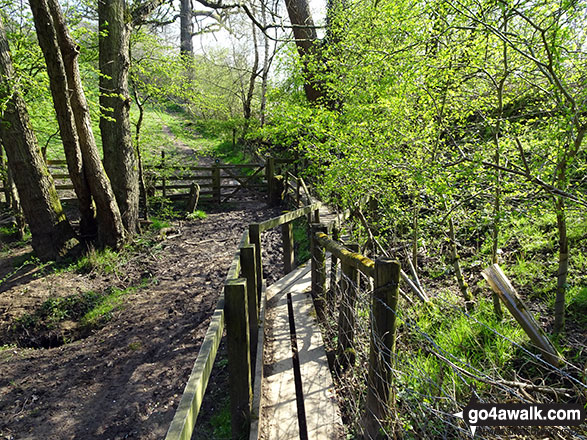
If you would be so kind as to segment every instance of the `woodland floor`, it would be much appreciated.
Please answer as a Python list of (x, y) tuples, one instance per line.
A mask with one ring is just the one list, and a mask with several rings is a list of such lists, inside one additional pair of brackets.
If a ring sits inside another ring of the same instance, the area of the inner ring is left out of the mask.
[[(124, 297), (123, 303), (105, 326), (83, 339), (54, 348), (36, 349), (13, 347), (0, 352), (0, 437), (6, 439), (115, 439), (130, 438), (153, 439), (163, 438), (174, 414), (222, 288), (225, 277), (242, 232), (248, 224), (272, 217), (277, 213), (262, 206), (247, 209), (235, 208), (229, 211), (210, 213), (206, 219), (180, 223), (176, 225), (179, 236), (163, 241), (157, 251), (147, 255), (138, 255), (122, 268), (121, 276), (83, 275), (68, 272), (57, 275), (35, 276), (40, 272), (33, 266), (23, 268), (0, 286), (0, 327), (4, 330), (19, 316), (32, 311), (48, 298), (91, 290), (100, 290), (112, 285), (125, 286), (139, 283), (142, 277), (150, 280), (147, 285)], [(264, 246), (266, 250), (279, 245), (279, 237), (266, 234)], [(0, 275), (10, 271), (11, 257), (0, 263)], [(268, 270), (277, 253), (264, 255)]]
[[(175, 221), (167, 238), (159, 237), (159, 242), (148, 250), (133, 254), (111, 274), (92, 272), (85, 274), (68, 271), (54, 272), (36, 264), (21, 265), (32, 254), (30, 246), (13, 248), (2, 255), (0, 262), (0, 359), (0, 439), (121, 439), (125, 438), (160, 439), (164, 437), (173, 417), (222, 289), (226, 274), (243, 231), (249, 224), (280, 215), (250, 194), (247, 201), (206, 208), (207, 218), (190, 221)], [(27, 313), (32, 315), (48, 298), (65, 297), (90, 291), (102, 292), (113, 287), (123, 289), (136, 285), (135, 290), (125, 295), (104, 326), (81, 336), (74, 322), (63, 321), (48, 335), (34, 335), (16, 340), (11, 329), (16, 319)], [(227, 396), (223, 343), (209, 387), (198, 422), (203, 428), (200, 438), (211, 438), (208, 433), (209, 420)], [(263, 237), (265, 275), (269, 282), (282, 276), (279, 260), (281, 241), (279, 234), (268, 232)], [(52, 341), (81, 337), (85, 337), (54, 348), (24, 348), (28, 346), (52, 345)], [(194, 155), (180, 143), (174, 141), (179, 153)], [(200, 158), (199, 163), (207, 163), (214, 159)]]

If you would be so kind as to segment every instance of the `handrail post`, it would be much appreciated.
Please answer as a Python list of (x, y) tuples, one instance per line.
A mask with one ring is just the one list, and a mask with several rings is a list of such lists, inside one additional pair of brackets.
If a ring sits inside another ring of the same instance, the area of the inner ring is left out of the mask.
[(383, 438), (380, 428), (389, 414), (390, 410), (394, 412), (395, 396), (391, 388), (393, 354), (395, 350), (396, 326), (396, 313), (399, 291), (399, 283), (401, 267), (399, 262), (388, 259), (376, 259), (375, 264), (375, 286), (373, 296), (371, 318), (370, 353), (369, 360), (368, 385), (366, 404), (365, 425), (366, 437), (374, 439)]
[(263, 282), (262, 252), (261, 245), (261, 238), (260, 227), (259, 223), (254, 223), (249, 225), (249, 238), (250, 244), (255, 246), (255, 255), (256, 263), (255, 265), (257, 277), (257, 294), (258, 302), (260, 301)]
[(316, 239), (315, 234), (319, 232), (327, 233), (327, 229), (326, 225), (318, 223), (319, 224), (312, 224), (310, 228), (311, 232), (311, 288), (317, 315), (319, 319), (325, 318), (326, 272), (325, 249), (319, 245)]
[(296, 180), (297, 184), (296, 195), (296, 208), (300, 208), (300, 204), (301, 200), (300, 201), (301, 195), (301, 184), (299, 176)]
[(320, 213), (319, 208), (315, 210), (314, 209), (313, 216), (313, 222), (316, 223), (320, 223)]
[[(355, 363), (354, 339), (355, 323), (355, 306), (357, 295), (357, 290), (359, 283), (359, 273), (357, 269), (341, 261), (340, 301), (338, 321), (338, 335), (337, 358), (338, 366), (343, 369)], [(354, 252), (359, 252), (359, 247), (358, 243), (349, 243), (344, 246)]]
[(283, 247), (283, 253), (284, 273), (287, 274), (293, 270), (294, 266), (294, 243), (293, 228), (293, 224), (290, 220), (290, 222), (284, 223), (281, 227)]
[[(337, 287), (338, 282), (337, 277), (337, 268), (338, 258), (333, 253), (331, 256), (330, 280), (330, 284), (328, 292), (328, 301), (332, 309), (336, 308), (335, 307), (337, 294)], [(332, 228), (332, 233), (331, 237), (333, 241), (339, 241), (339, 229), (335, 221)]]
[(225, 292), (225, 313), (227, 336), (228, 365), (231, 408), (231, 423), (233, 440), (247, 436), (249, 432), (250, 415), (252, 400), (250, 340), (247, 307), (246, 280), (243, 278), (227, 281), (224, 288)]
[(257, 277), (256, 270), (255, 245), (248, 245), (240, 248), (240, 259), (242, 276), (246, 279), (247, 287), (247, 298), (250, 344), (251, 374), (252, 381), (254, 381), (255, 373), (254, 373), (258, 340), (258, 330), (259, 304), (257, 294)]

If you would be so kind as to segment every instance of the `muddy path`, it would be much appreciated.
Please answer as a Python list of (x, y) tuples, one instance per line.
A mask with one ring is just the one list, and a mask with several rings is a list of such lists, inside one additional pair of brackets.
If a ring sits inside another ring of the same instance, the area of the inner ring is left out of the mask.
[[(223, 286), (226, 274), (242, 233), (249, 224), (279, 215), (280, 211), (266, 206), (265, 202), (253, 194), (249, 194), (247, 203), (232, 202), (225, 205), (204, 207), (208, 215), (205, 219), (172, 222), (172, 231), (153, 248), (134, 255), (109, 274), (81, 274), (74, 272), (51, 273), (34, 264), (23, 264), (31, 255), (30, 245), (4, 251), (0, 265), (0, 394), (0, 439), (159, 439), (164, 437), (175, 412)], [(80, 339), (52, 348), (25, 348), (6, 338), (17, 319), (36, 310), (48, 299), (92, 291), (100, 292), (113, 287), (136, 286), (133, 291), (123, 296), (106, 324)], [(280, 251), (281, 237), (276, 230), (263, 235), (264, 271), (270, 281), (281, 277)], [(211, 164), (214, 158), (202, 157), (175, 139), (174, 144), (191, 160), (203, 165)], [(202, 409), (203, 414), (213, 412), (216, 402), (207, 400)]]
[[(11, 347), (0, 352), (0, 436), (4, 439), (116, 439), (129, 438), (156, 439), (164, 437), (182, 393), (222, 288), (226, 273), (243, 230), (248, 224), (275, 216), (277, 212), (260, 205), (256, 208), (241, 209), (212, 213), (205, 219), (175, 225), (180, 235), (163, 242), (157, 254), (138, 256), (125, 270), (136, 278), (149, 274), (150, 284), (126, 296), (108, 324), (84, 339), (51, 349), (30, 349)], [(23, 290), (24, 283), (2, 292), (2, 303), (13, 302), (12, 312), (2, 314), (2, 321), (19, 310), (18, 304), (19, 297), (27, 298), (25, 310), (31, 309), (34, 298), (38, 304), (56, 291), (42, 290), (46, 283)], [(267, 233), (265, 241), (266, 274), (279, 265), (273, 248), (279, 245), (279, 235)], [(88, 288), (94, 282), (103, 286), (107, 281), (98, 277), (94, 281), (78, 275), (79, 285), (75, 285), (72, 274), (66, 274), (69, 289)], [(57, 277), (52, 283), (60, 283)]]

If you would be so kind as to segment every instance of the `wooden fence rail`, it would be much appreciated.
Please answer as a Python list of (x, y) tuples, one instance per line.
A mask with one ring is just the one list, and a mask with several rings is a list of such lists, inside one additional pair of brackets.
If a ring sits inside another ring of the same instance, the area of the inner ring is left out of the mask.
[(349, 249), (332, 239), (324, 232), (328, 227), (320, 225), (313, 225), (312, 241), (313, 257), (312, 293), (318, 316), (324, 316), (334, 309), (334, 304), (328, 302), (334, 298), (326, 293), (326, 270), (324, 262), (324, 250), (331, 252), (333, 257), (341, 261), (341, 279), (333, 283), (339, 285), (338, 291), (346, 297), (340, 303), (338, 318), (338, 330), (337, 365), (344, 369), (352, 362), (350, 349), (354, 344), (354, 323), (352, 319), (355, 310), (349, 310), (354, 304), (354, 298), (358, 284), (357, 270), (374, 279), (374, 287), (370, 316), (371, 324), (368, 382), (366, 405), (363, 421), (366, 438), (381, 438), (380, 428), (384, 420), (388, 420), (395, 405), (392, 383), (392, 369), (397, 325), (396, 314), (398, 301), (401, 266), (399, 262), (384, 258), (372, 260), (358, 253), (356, 245)]
[[(176, 199), (189, 199), (190, 189), (195, 182), (204, 190), (200, 192), (200, 196), (210, 199), (217, 204), (235, 198), (244, 188), (260, 192), (267, 192), (271, 199), (278, 199), (277, 195), (273, 194), (277, 189), (274, 184), (276, 164), (287, 164), (293, 162), (289, 160), (278, 160), (268, 157), (264, 163), (230, 164), (219, 163), (208, 166), (174, 166), (162, 150), (160, 164), (145, 167), (145, 175), (147, 182), (147, 190), (152, 195), (160, 195), (165, 198)], [(51, 174), (55, 181), (55, 187), (62, 198), (69, 196), (74, 189), (67, 171), (67, 160), (48, 160), (47, 164)], [(4, 191), (5, 183), (0, 181), (0, 192)], [(270, 175), (270, 180), (262, 180)]]

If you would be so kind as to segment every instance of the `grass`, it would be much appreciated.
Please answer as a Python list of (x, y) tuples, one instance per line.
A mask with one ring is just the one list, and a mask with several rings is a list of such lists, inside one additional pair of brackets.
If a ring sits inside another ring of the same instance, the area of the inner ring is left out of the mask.
[(190, 213), (186, 215), (186, 219), (191, 220), (201, 219), (205, 219), (207, 218), (207, 214), (203, 211), (201, 210), (197, 210), (195, 211)]
[(124, 296), (134, 293), (138, 289), (146, 286), (153, 280), (146, 278), (138, 285), (121, 289), (112, 287), (101, 293), (93, 291), (89, 291), (62, 297), (52, 297), (43, 302), (33, 313), (24, 314), (13, 322), (12, 331), (19, 335), (26, 334), (34, 335), (56, 329), (63, 321), (72, 321), (76, 323), (78, 331), (84, 334), (89, 330), (101, 327), (110, 320), (114, 311), (122, 306)]
[(569, 290), (567, 299), (568, 307), (567, 309), (570, 316), (582, 327), (587, 328), (587, 286), (580, 287), (576, 287)]
[(210, 423), (213, 433), (213, 439), (228, 439), (232, 438), (231, 424), (230, 403), (230, 399), (225, 399), (219, 411), (215, 415), (211, 417)]
[[(407, 316), (403, 318), (405, 331), (407, 332), (406, 347), (399, 350), (402, 360), (413, 367), (405, 370), (400, 379), (403, 386), (427, 395), (435, 395), (439, 394), (438, 384), (453, 383), (456, 400), (467, 399), (471, 388), (459, 378), (453, 369), (446, 369), (446, 363), (431, 353), (438, 352), (452, 361), (467, 368), (467, 364), (491, 375), (504, 377), (509, 375), (516, 348), (510, 341), (520, 344), (526, 339), (524, 332), (511, 318), (500, 321), (495, 317), (491, 300), (487, 298), (479, 298), (475, 308), (469, 315), (463, 313), (458, 305), (458, 300), (452, 293), (446, 292), (434, 299), (429, 307), (413, 308)], [(482, 390), (487, 385), (478, 383), (478, 390)]]
[(121, 253), (108, 249), (97, 250), (92, 247), (86, 254), (69, 265), (66, 269), (68, 271), (74, 271), (78, 273), (88, 273), (95, 272), (107, 274), (115, 273), (118, 267), (124, 264), (124, 258), (121, 258)]
[(293, 221), (293, 232), (295, 248), (295, 253), (294, 251), (297, 266), (307, 261), (311, 257), (310, 250), (310, 244), (307, 229), (307, 220), (303, 217), (297, 219)]

